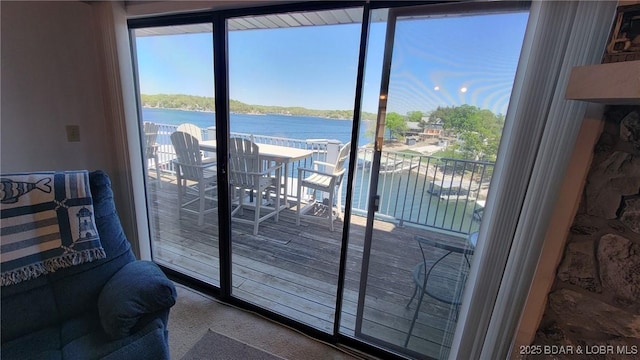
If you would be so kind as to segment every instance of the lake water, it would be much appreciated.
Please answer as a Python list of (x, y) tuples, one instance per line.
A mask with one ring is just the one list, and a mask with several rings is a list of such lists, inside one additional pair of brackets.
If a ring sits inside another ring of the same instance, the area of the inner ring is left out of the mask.
[[(304, 116), (289, 116), (273, 114), (260, 115), (236, 114), (231, 113), (230, 120), (231, 132), (259, 134), (269, 136), (299, 139), (335, 139), (344, 144), (351, 139), (353, 121), (347, 120), (341, 120)], [(202, 128), (215, 126), (215, 114), (207, 112), (188, 111), (167, 109), (142, 108), (143, 121), (149, 121), (161, 124), (176, 125), (183, 123), (192, 123)], [(363, 121), (359, 139), (359, 146), (369, 143), (373, 139), (367, 139), (364, 134), (371, 121)]]

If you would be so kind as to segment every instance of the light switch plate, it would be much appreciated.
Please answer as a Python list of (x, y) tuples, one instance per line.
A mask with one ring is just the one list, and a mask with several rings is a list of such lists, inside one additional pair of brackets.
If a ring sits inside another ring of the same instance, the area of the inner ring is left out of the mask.
[(79, 125), (67, 125), (66, 127), (67, 141), (70, 142), (79, 142), (80, 140), (80, 134)]

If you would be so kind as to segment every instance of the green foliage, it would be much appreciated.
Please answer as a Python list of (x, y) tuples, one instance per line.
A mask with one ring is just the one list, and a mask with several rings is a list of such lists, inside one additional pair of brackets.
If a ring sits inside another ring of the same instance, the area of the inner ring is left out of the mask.
[(457, 135), (462, 144), (455, 150), (462, 154), (464, 158), (478, 160), (491, 161), (495, 161), (499, 144), (500, 138), (504, 124), (504, 116), (500, 114), (496, 115), (489, 110), (465, 104), (460, 106), (444, 107), (439, 107), (430, 113), (429, 118), (429, 123), (441, 122), (443, 127), (448, 133)]
[(475, 126), (475, 120), (472, 115), (479, 110), (477, 107), (465, 104), (457, 107), (439, 107), (430, 113), (429, 118), (429, 123), (436, 123), (438, 119), (442, 122), (444, 130), (452, 130), (459, 133), (472, 130)]
[(214, 98), (179, 94), (166, 94), (148, 95), (142, 94), (141, 97), (143, 107), (167, 108), (197, 111), (214, 111), (215, 107), (214, 102)]
[(422, 122), (423, 113), (420, 111), (408, 111), (407, 114), (406, 118), (408, 122)]
[(389, 130), (390, 136), (395, 138), (402, 139), (404, 133), (408, 128), (407, 122), (405, 118), (401, 115), (392, 111), (391, 113), (386, 114), (385, 128)]
[[(335, 119), (344, 119), (349, 120), (353, 119), (353, 110), (317, 110), (298, 107), (267, 106), (261, 105), (249, 105), (236, 100), (230, 99), (229, 103), (230, 111), (234, 113), (257, 114), (277, 114), (303, 116), (311, 116)], [(163, 94), (151, 95), (141, 94), (142, 107), (158, 108), (177, 109), (193, 111), (207, 111), (211, 112), (215, 111), (215, 107), (214, 98), (179, 94)], [(365, 120), (374, 120), (376, 115), (372, 113), (362, 112), (361, 117)]]
[[(402, 139), (404, 133), (408, 128), (407, 122), (403, 116), (395, 112), (391, 112), (386, 114), (385, 123), (385, 128), (388, 132), (390, 138)], [(364, 135), (368, 139), (374, 140), (376, 133), (376, 122), (373, 121), (369, 123)]]

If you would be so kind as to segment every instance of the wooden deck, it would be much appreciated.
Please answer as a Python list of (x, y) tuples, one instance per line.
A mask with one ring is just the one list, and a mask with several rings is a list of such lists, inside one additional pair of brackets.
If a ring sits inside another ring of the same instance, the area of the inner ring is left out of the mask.
[[(326, 222), (304, 221), (298, 227), (295, 223), (295, 207), (281, 211), (279, 223), (271, 219), (261, 223), (257, 237), (252, 235), (251, 225), (232, 222), (232, 269), (233, 295), (327, 332), (332, 333), (343, 221), (336, 221), (336, 232), (329, 232)], [(406, 308), (414, 289), (411, 271), (422, 259), (415, 235), (461, 244), (465, 243), (464, 237), (444, 234), (422, 228), (398, 227), (390, 223), (376, 220), (370, 259), (361, 334), (399, 348), (403, 347), (416, 306), (416, 299)], [(183, 212), (180, 220), (177, 215), (177, 196), (175, 183), (164, 181), (160, 189), (157, 182), (150, 182), (148, 191), (151, 217), (154, 261), (214, 285), (219, 285), (218, 238), (217, 211), (207, 215), (204, 226), (198, 228), (196, 216)], [(446, 357), (455, 326), (456, 308), (425, 295), (418, 318), (407, 348), (411, 351), (437, 358)], [(355, 337), (357, 307), (362, 265), (365, 217), (351, 216), (344, 299), (341, 317), (341, 333)], [(462, 257), (449, 256), (435, 277), (443, 291), (455, 291), (456, 278), (461, 271), (468, 272), (468, 266)], [(444, 253), (436, 249), (427, 253), (427, 262), (433, 262)], [(252, 211), (246, 211), (245, 216), (252, 216)]]

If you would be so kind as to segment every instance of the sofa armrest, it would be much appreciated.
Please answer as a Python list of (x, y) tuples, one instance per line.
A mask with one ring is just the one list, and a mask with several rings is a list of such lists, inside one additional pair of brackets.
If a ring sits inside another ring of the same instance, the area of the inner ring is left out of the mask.
[(153, 313), (169, 308), (175, 304), (177, 294), (174, 285), (154, 263), (149, 261), (133, 261), (124, 266), (106, 283), (99, 296), (98, 303), (98, 308), (101, 324), (107, 335), (113, 339), (118, 339), (130, 335), (131, 330), (144, 315)]

